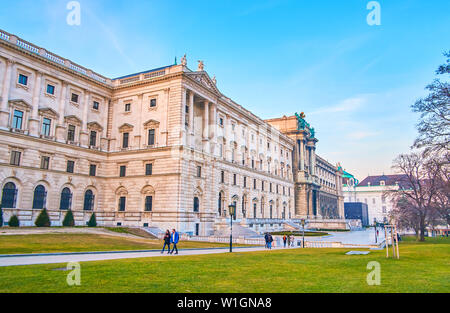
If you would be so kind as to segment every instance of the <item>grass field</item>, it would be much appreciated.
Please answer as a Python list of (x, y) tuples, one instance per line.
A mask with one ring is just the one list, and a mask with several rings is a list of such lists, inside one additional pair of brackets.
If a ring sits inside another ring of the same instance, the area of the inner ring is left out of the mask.
[[(450, 238), (441, 239), (429, 239), (424, 243), (418, 243), (407, 240), (401, 243), (400, 250), (401, 260), (385, 259), (385, 250), (371, 251), (369, 255), (344, 255), (349, 249), (299, 249), (227, 254), (152, 258), (88, 262), (81, 264), (81, 286), (70, 287), (66, 283), (67, 272), (54, 269), (65, 267), (65, 264), (40, 265), (0, 268), (0, 293), (17, 292), (192, 292), (217, 292), (221, 293), (234, 292), (244, 293), (253, 292), (333, 292), (337, 293), (346, 292), (450, 292)], [(381, 266), (381, 286), (370, 286), (366, 283), (367, 265), (369, 261), (378, 261)]]
[[(22, 235), (6, 235), (0, 236), (0, 254), (15, 254), (36, 253), (59, 252), (106, 251), (133, 250), (158, 249), (162, 249), (162, 241), (158, 240), (121, 237), (117, 236), (100, 235), (96, 234), (59, 233), (57, 234), (44, 234)], [(182, 241), (178, 246), (180, 248), (197, 248), (220, 247), (227, 247), (229, 244), (215, 243)]]

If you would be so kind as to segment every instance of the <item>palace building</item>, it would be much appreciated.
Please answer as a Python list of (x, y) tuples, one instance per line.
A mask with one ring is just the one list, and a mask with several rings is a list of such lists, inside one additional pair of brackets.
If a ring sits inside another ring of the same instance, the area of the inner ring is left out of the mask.
[(189, 70), (186, 57), (178, 64), (111, 79), (6, 32), (0, 30), (0, 182), (4, 220), (16, 214), (22, 226), (31, 226), (42, 209), (47, 208), (53, 225), (61, 225), (66, 211), (72, 210), (77, 225), (85, 225), (94, 211), (99, 225), (145, 227), (162, 229), (175, 228), (185, 233), (207, 236), (219, 232), (227, 224), (229, 204), (236, 205), (236, 223), (254, 231), (282, 228), (303, 218), (323, 220), (342, 218), (342, 172), (335, 166), (315, 155), (315, 133), (301, 116), (264, 121), (221, 93), (217, 86), (215, 78), (211, 79), (200, 61), (196, 71)]

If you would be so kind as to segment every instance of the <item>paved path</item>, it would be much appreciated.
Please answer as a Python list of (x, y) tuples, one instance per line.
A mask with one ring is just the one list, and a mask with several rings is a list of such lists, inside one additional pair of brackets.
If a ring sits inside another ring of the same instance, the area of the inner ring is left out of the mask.
[[(144, 251), (132, 252), (134, 251), (126, 252), (105, 252), (67, 254), (61, 253), (63, 254), (45, 254), (13, 256), (0, 256), (0, 267), (24, 265), (61, 263), (94, 261), (120, 259), (156, 257), (173, 257), (190, 255), (216, 254), (229, 252), (229, 248), (213, 248), (209, 249), (189, 249), (179, 250), (179, 255), (162, 255), (159, 250)], [(240, 252), (269, 251), (262, 247), (248, 247), (244, 248), (233, 248), (233, 252)], [(275, 248), (272, 250), (278, 250), (284, 248)]]
[[(373, 228), (363, 230), (359, 231), (341, 232), (329, 232), (330, 236), (316, 237), (305, 237), (305, 241), (321, 241), (342, 242), (343, 244), (352, 245), (352, 244), (359, 245), (375, 245), (375, 233)], [(377, 242), (380, 243), (384, 238), (384, 228), (379, 227), (379, 236)]]

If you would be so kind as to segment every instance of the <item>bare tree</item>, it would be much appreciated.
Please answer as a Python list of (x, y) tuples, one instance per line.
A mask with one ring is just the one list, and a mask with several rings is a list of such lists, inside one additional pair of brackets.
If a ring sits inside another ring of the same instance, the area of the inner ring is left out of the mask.
[[(448, 152), (450, 149), (450, 85), (448, 81), (443, 81), (436, 79), (425, 88), (430, 91), (429, 95), (424, 98), (418, 100), (411, 106), (414, 112), (420, 113), (420, 119), (417, 127), (419, 135), (414, 144), (414, 148), (425, 148), (425, 152)], [(448, 77), (450, 73), (450, 50), (443, 55), (447, 57), (447, 63), (440, 66), (436, 72), (437, 75), (444, 75)]]
[(409, 225), (409, 227), (415, 229), (420, 241), (424, 241), (426, 228), (437, 224), (437, 214), (436, 201), (442, 185), (442, 174), (443, 162), (437, 158), (427, 157), (419, 153), (412, 153), (410, 154), (402, 154), (395, 159), (393, 165), (393, 169), (397, 172), (405, 175), (404, 181), (399, 182), (399, 188), (395, 190), (390, 190), (386, 191), (386, 196), (390, 196), (394, 202), (395, 208), (392, 212), (392, 216), (397, 224)]

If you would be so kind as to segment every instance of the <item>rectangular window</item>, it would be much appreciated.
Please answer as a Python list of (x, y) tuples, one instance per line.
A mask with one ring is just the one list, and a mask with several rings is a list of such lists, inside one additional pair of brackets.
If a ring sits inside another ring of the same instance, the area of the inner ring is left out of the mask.
[(150, 212), (152, 211), (152, 196), (146, 196), (145, 201), (145, 211)]
[(129, 133), (123, 133), (123, 139), (122, 148), (128, 148), (129, 142)]
[(74, 173), (74, 161), (69, 160), (68, 159), (67, 164), (66, 172), (70, 173)]
[(12, 127), (16, 129), (22, 129), (23, 115), (24, 114), (23, 112), (18, 110), (14, 110), (13, 120)]
[(17, 151), (12, 151), (11, 153), (11, 157), (10, 164), (15, 166), (19, 166), (20, 164), (21, 152)]
[(49, 170), (47, 169), (49, 169), (49, 165), (50, 157), (46, 156), (42, 156), (41, 159), (41, 169)]
[(96, 176), (96, 166), (95, 164), (91, 164), (90, 167), (89, 172), (89, 176)]
[(152, 174), (152, 163), (148, 163), (147, 165), (146, 163), (145, 170), (145, 175), (147, 176), (151, 176)]
[(46, 136), (50, 136), (51, 120), (47, 118), (45, 118), (43, 119), (42, 134)]
[(99, 110), (99, 102), (95, 101), (93, 103), (93, 109), (95, 110)]
[(78, 103), (79, 99), (79, 95), (74, 93), (72, 93), (71, 97), (71, 101), (75, 103)]
[(222, 126), (224, 125), (224, 119), (223, 118), (219, 118), (219, 125)]
[(75, 131), (76, 127), (73, 125), (69, 125), (68, 128), (67, 140), (72, 142), (75, 141)]
[(155, 143), (155, 129), (149, 129), (148, 134), (148, 144), (149, 146), (153, 146)]
[(22, 85), (27, 86), (28, 81), (28, 77), (22, 74), (19, 74), (19, 76), (18, 83)]
[(233, 185), (237, 185), (237, 175), (235, 174), (233, 174)]
[(96, 146), (97, 132), (95, 131), (91, 131), (90, 134), (90, 146), (96, 147), (94, 146)]
[(128, 103), (126, 104), (125, 105), (125, 112), (130, 112), (131, 110), (131, 105), (132, 104)]
[(264, 181), (260, 182), (262, 183), (262, 191), (264, 191)]
[(156, 99), (151, 99), (150, 102), (150, 107), (156, 107), (157, 102)]
[(47, 94), (54, 95), (55, 91), (55, 86), (48, 84), (47, 85), (47, 91), (46, 89)]
[(199, 236), (200, 230), (199, 232), (200, 226), (200, 225), (201, 224), (197, 223), (195, 225), (195, 235), (198, 236)]
[(224, 171), (221, 171), (221, 183), (224, 183), (225, 179), (225, 175), (224, 177), (225, 174)]
[(201, 177), (201, 166), (197, 166), (197, 177)]
[(256, 179), (254, 179), (253, 182), (253, 189), (257, 189), (256, 183)]
[(125, 211), (126, 205), (126, 197), (120, 197), (119, 202), (119, 211)]
[(243, 177), (243, 187), (246, 188), (247, 186), (247, 177)]
[(126, 166), (120, 166), (120, 177), (125, 177), (126, 175)]

